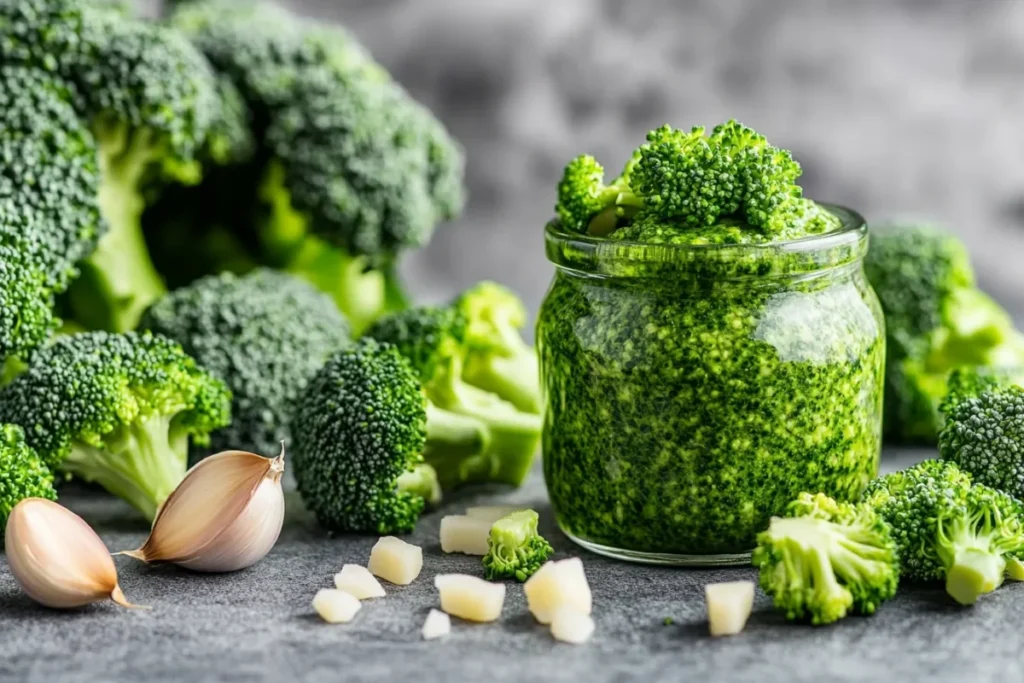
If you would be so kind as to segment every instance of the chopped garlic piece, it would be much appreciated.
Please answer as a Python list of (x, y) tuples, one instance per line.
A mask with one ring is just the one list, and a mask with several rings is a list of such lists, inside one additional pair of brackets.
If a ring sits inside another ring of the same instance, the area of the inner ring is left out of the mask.
[(490, 525), (502, 518), (514, 512), (523, 510), (528, 508), (520, 506), (480, 506), (467, 508), (465, 516), (486, 522)]
[(423, 561), (421, 548), (403, 541), (396, 537), (388, 536), (380, 538), (371, 551), (368, 569), (372, 574), (394, 584), (401, 585), (408, 585), (417, 578), (422, 568)]
[(585, 574), (582, 561), (578, 558), (571, 558), (563, 560), (545, 563), (524, 585), (524, 590), (530, 611), (540, 624), (550, 624), (554, 614), (560, 607), (567, 606), (584, 615), (589, 615), (592, 610), (592, 595)]
[(551, 621), (551, 633), (556, 640), (573, 644), (581, 644), (589, 640), (593, 633), (595, 628), (594, 622), (590, 616), (579, 612), (571, 606), (561, 606), (553, 613)]
[(714, 636), (735, 635), (742, 631), (752, 611), (754, 595), (754, 584), (750, 581), (737, 581), (706, 585), (705, 590), (710, 633)]
[(314, 598), (312, 604), (314, 609), (323, 620), (329, 623), (349, 623), (361, 608), (361, 604), (357, 598), (346, 592), (335, 589), (320, 589)]
[(342, 569), (334, 578), (336, 588), (346, 592), (361, 600), (371, 598), (385, 597), (386, 592), (379, 582), (367, 568), (353, 564), (345, 564)]
[(482, 519), (477, 519), (467, 516), (446, 516), (441, 520), (440, 531), (440, 541), (443, 552), (448, 553), (460, 553), (471, 555), (484, 556), (489, 552), (488, 539), (492, 522)]
[(449, 615), (443, 612), (432, 608), (422, 627), (422, 632), (424, 640), (432, 640), (446, 636), (450, 633), (451, 627), (451, 623)]
[(441, 609), (451, 615), (475, 622), (490, 622), (499, 618), (503, 607), (506, 589), (505, 584), (491, 583), (474, 576), (459, 574), (449, 574), (435, 576), (435, 585), (440, 592)]

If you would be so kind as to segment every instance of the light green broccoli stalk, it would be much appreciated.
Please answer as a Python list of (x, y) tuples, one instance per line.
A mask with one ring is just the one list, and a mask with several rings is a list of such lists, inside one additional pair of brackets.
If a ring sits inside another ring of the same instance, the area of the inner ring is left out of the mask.
[(513, 579), (523, 583), (538, 570), (549, 558), (553, 552), (551, 545), (538, 533), (538, 514), (532, 510), (521, 510), (512, 513), (494, 523), (491, 528), (488, 543), (489, 550), (482, 560), (486, 580)]

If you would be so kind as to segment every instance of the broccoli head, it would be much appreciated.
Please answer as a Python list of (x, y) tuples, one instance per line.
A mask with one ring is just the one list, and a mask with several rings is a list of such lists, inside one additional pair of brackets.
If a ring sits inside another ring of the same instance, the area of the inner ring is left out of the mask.
[(488, 553), (483, 557), (484, 575), (487, 580), (514, 579), (523, 583), (538, 570), (550, 557), (554, 549), (538, 532), (538, 514), (532, 510), (521, 510), (512, 513), (495, 522), (491, 528), (488, 539)]
[(927, 461), (905, 470), (886, 475), (872, 482), (863, 497), (889, 524), (898, 550), (903, 576), (914, 581), (945, 580), (947, 592), (960, 604), (968, 605), (1000, 586), (1008, 570), (1008, 561), (1014, 566), (1024, 549), (1024, 510), (1014, 498), (982, 484), (972, 484), (970, 476), (948, 461)]
[[(494, 381), (477, 384), (466, 372), (471, 354), (478, 353), (484, 356), (495, 351), (474, 346), (474, 339), (494, 344), (496, 340), (487, 324), (480, 325), (485, 316), (472, 320), (468, 314), (467, 292), (453, 305), (437, 307), (421, 307), (385, 316), (367, 331), (367, 336), (394, 345), (410, 363), (419, 376), (427, 396), (433, 406), (475, 423), (486, 436), (486, 448), (474, 453), (428, 448), (424, 455), (428, 463), (436, 470), (443, 490), (450, 490), (466, 484), (492, 482), (519, 486), (528, 474), (538, 448), (541, 429), (540, 412), (524, 411), (492, 389), (503, 376), (493, 373), (485, 375)], [(503, 388), (520, 388), (539, 381), (536, 370), (525, 363), (531, 375), (501, 384)], [(490, 322), (502, 322), (500, 315)], [(529, 395), (528, 391), (515, 395)]]
[(604, 234), (614, 228), (618, 220), (630, 216), (643, 204), (630, 188), (628, 174), (631, 170), (633, 162), (621, 176), (608, 185), (604, 185), (605, 169), (592, 155), (581, 155), (570, 162), (565, 168), (558, 189), (558, 200), (556, 212), (564, 228), (573, 232), (596, 234)]
[(768, 530), (760, 533), (752, 561), (760, 571), (760, 583), (765, 592), (773, 596), (776, 607), (790, 619), (808, 619), (815, 624), (827, 624), (841, 619), (851, 611), (862, 614), (873, 614), (880, 604), (895, 596), (899, 575), (896, 547), (887, 525), (873, 509), (863, 504), (839, 503), (823, 494), (803, 494), (788, 506), (784, 517), (773, 517)]
[(261, 269), (240, 277), (230, 273), (205, 277), (158, 300), (143, 316), (140, 326), (175, 340), (203, 367), (225, 382), (232, 393), (232, 424), (212, 433), (209, 447), (196, 452), (200, 455), (233, 448), (271, 454), (282, 440), (288, 440), (293, 407), (306, 384), (334, 351), (350, 343), (348, 324), (331, 299), (311, 285), (289, 274)]
[(22, 500), (35, 497), (56, 500), (53, 474), (39, 456), (26, 442), (23, 430), (16, 425), (4, 424), (0, 426), (0, 529), (5, 527), (10, 513), (16, 504)]
[(297, 403), (291, 430), (294, 439), (293, 467), (299, 492), (322, 526), (334, 532), (405, 533), (412, 531), (426, 503), (436, 498), (436, 477), (432, 467), (424, 462), (424, 452), (445, 450), (462, 454), (476, 454), (485, 447), (487, 436), (476, 422), (430, 406), (416, 373), (394, 346), (366, 339), (335, 353), (311, 380)]
[(149, 333), (124, 333), (90, 332), (57, 338), (52, 344), (37, 352), (24, 372), (0, 392), (0, 420), (24, 428), (26, 440), (49, 467), (97, 483), (128, 502), (150, 519), (186, 473), (189, 440), (201, 445), (209, 442), (209, 434), (230, 422), (230, 393), (224, 384), (204, 370), (172, 340)]
[(939, 435), (939, 450), (944, 459), (954, 463), (975, 481), (1005, 492), (1019, 499), (1024, 498), (1024, 383), (1024, 371), (1019, 369), (961, 368), (951, 375), (949, 393), (941, 405), (945, 423)]
[(885, 402), (885, 431), (887, 438), (896, 441), (935, 443), (941, 423), (939, 405), (947, 391), (947, 379), (951, 370), (963, 366), (1011, 366), (1024, 364), (1024, 339), (1015, 329), (1009, 315), (977, 287), (965, 244), (954, 236), (934, 226), (916, 223), (878, 225), (872, 232), (869, 252), (865, 260), (865, 272), (880, 300), (886, 317), (887, 339), (887, 360)]

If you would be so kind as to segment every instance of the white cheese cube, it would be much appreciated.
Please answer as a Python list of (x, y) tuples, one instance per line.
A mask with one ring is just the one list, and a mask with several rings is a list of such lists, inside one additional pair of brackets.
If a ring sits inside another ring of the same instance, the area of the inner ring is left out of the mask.
[(595, 628), (594, 622), (590, 616), (579, 612), (571, 606), (562, 606), (556, 610), (552, 616), (551, 625), (551, 633), (556, 640), (572, 644), (582, 644), (589, 640), (593, 633)]
[(379, 582), (367, 568), (353, 564), (346, 564), (334, 578), (336, 588), (346, 592), (361, 600), (372, 598), (384, 597), (386, 594), (384, 589)]
[(450, 615), (476, 622), (491, 622), (499, 618), (503, 607), (506, 589), (505, 584), (491, 583), (474, 576), (459, 574), (449, 574), (435, 576), (435, 584), (440, 594), (441, 609)]
[(408, 585), (417, 578), (422, 568), (423, 561), (421, 548), (406, 542), (396, 537), (390, 536), (380, 538), (372, 549), (367, 569), (374, 575), (396, 585)]
[(441, 520), (440, 531), (440, 541), (443, 552), (448, 553), (461, 553), (469, 555), (484, 556), (488, 551), (488, 539), (492, 522), (482, 519), (478, 519), (467, 516), (446, 516)]
[(317, 592), (312, 604), (314, 609), (323, 620), (329, 623), (349, 623), (361, 608), (361, 604), (357, 598), (346, 592), (335, 589), (323, 589)]
[(422, 627), (422, 632), (424, 640), (432, 640), (446, 636), (450, 633), (451, 627), (451, 623), (449, 615), (443, 612), (432, 608)]
[(530, 612), (540, 624), (550, 624), (554, 614), (560, 607), (567, 606), (581, 614), (588, 615), (592, 612), (592, 594), (586, 578), (582, 562), (578, 557), (564, 560), (546, 563), (523, 585)]
[(750, 581), (736, 581), (710, 584), (705, 587), (706, 601), (710, 633), (714, 636), (736, 635), (742, 631), (752, 611), (754, 595), (754, 584)]

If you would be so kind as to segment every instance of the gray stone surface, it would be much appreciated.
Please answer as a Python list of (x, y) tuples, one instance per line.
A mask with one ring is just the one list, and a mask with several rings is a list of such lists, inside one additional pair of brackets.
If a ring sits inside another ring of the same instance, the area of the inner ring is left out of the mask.
[[(123, 587), (131, 601), (154, 606), (152, 611), (130, 611), (105, 603), (69, 614), (39, 608), (20, 593), (0, 559), (0, 681), (56, 682), (265, 681), (420, 681), (518, 683), (533, 680), (587, 681), (764, 681), (1013, 681), (1024, 676), (1021, 657), (1020, 608), (1024, 585), (1008, 585), (970, 609), (958, 608), (936, 587), (907, 587), (872, 618), (850, 618), (826, 629), (787, 623), (773, 611), (766, 596), (759, 594), (747, 631), (732, 639), (710, 639), (704, 620), (703, 586), (710, 581), (754, 578), (753, 569), (695, 570), (645, 567), (612, 561), (579, 551), (554, 529), (539, 475), (514, 494), (469, 496), (424, 519), (412, 540), (425, 548), (425, 567), (419, 579), (410, 587), (390, 587), (387, 598), (367, 603), (351, 625), (326, 626), (313, 614), (309, 603), (317, 589), (330, 586), (333, 574), (346, 562), (365, 563), (374, 538), (325, 538), (293, 495), (289, 495), (287, 527), (277, 547), (260, 565), (233, 575), (199, 575), (170, 567), (146, 568), (127, 558), (116, 558)], [(475, 625), (454, 620), (453, 633), (444, 641), (424, 643), (418, 631), (430, 607), (438, 605), (431, 577), (440, 572), (480, 572), (478, 559), (441, 554), (437, 539), (439, 516), (486, 499), (520, 502), (536, 506), (559, 557), (581, 554), (594, 592), (596, 635), (581, 648), (557, 643), (528, 615), (520, 585), (511, 584), (500, 623)], [(122, 504), (98, 495), (72, 494), (63, 500), (92, 523), (112, 550), (134, 547), (145, 537), (145, 525)], [(888, 454), (886, 469), (909, 463), (928, 454), (920, 451)]]

